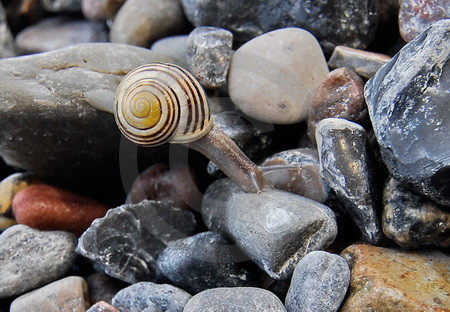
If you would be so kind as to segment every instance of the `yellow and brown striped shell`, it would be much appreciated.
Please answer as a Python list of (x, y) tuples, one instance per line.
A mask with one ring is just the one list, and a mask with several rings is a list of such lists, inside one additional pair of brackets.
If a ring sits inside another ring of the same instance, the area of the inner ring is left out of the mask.
[(147, 146), (156, 146), (167, 142), (172, 143), (186, 143), (194, 141), (207, 134), (212, 126), (212, 119), (204, 90), (190, 73), (176, 65), (165, 63), (151, 63), (134, 69), (125, 76), (118, 87), (115, 99), (115, 120), (122, 133), (130, 140), (140, 145)]

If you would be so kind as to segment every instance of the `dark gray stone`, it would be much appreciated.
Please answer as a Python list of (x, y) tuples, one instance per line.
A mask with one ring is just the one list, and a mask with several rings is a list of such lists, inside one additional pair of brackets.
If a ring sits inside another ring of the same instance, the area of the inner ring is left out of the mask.
[(0, 2), (0, 58), (3, 58), (12, 57), (16, 55), (16, 48), (14, 43), (14, 39), (9, 27), (5, 10), (2, 4)]
[(168, 284), (157, 284), (150, 282), (140, 282), (123, 289), (116, 294), (112, 301), (113, 306), (120, 310), (122, 312), (150, 311), (159, 312), (182, 312), (185, 305), (192, 296), (183, 290)]
[(260, 193), (247, 193), (227, 179), (221, 179), (210, 185), (205, 194), (202, 207), (203, 219), (210, 230), (218, 232), (235, 243), (245, 253), (262, 269), (274, 279), (285, 279), (289, 278), (297, 262), (307, 253), (314, 250), (325, 248), (332, 243), (337, 233), (336, 223), (334, 213), (327, 207), (315, 201), (284, 191), (266, 188)]
[(204, 88), (217, 88), (226, 84), (226, 81), (232, 53), (233, 36), (230, 31), (217, 27), (196, 27), (189, 35), (186, 44), (186, 58), (191, 72), (201, 84)]
[(81, 0), (40, 0), (41, 3), (46, 10), (50, 12), (77, 12), (81, 11)]
[(383, 230), (387, 237), (393, 240), (402, 247), (413, 248), (428, 246), (433, 246), (445, 248), (450, 247), (450, 213), (441, 206), (428, 199), (413, 192), (403, 185), (394, 179), (390, 178), (383, 192), (383, 202), (384, 206), (382, 222)]
[(161, 252), (170, 242), (193, 234), (196, 229), (196, 221), (192, 212), (179, 208), (169, 202), (151, 201), (145, 200), (138, 204), (125, 205), (109, 210), (105, 217), (95, 220), (80, 238), (76, 251), (82, 255), (101, 264), (107, 274), (126, 282), (133, 283), (140, 281), (151, 280), (155, 278), (156, 259)]
[(76, 256), (75, 250), (76, 242), (76, 237), (68, 232), (56, 231), (41, 231), (35, 230), (24, 225), (14, 225), (3, 232), (0, 236), (0, 298), (9, 297), (21, 294), (27, 291), (44, 285), (54, 281), (63, 276), (70, 268)]
[(365, 89), (365, 96), (376, 137), (380, 147), (382, 157), (393, 177), (413, 188), (420, 193), (443, 205), (450, 206), (450, 150), (447, 145), (450, 140), (450, 123), (447, 118), (450, 114), (450, 105), (448, 105), (448, 91), (450, 87), (450, 73), (449, 69), (450, 49), (450, 18), (436, 23), (426, 31), (403, 47), (399, 53), (388, 63), (380, 69), (374, 77), (367, 82)]
[(361, 126), (353, 122), (339, 118), (326, 118), (319, 122), (316, 129), (316, 136), (320, 158), (320, 163), (322, 176), (337, 195), (361, 231), (365, 240), (373, 244), (378, 244), (382, 238), (382, 234), (377, 215), (378, 205), (373, 183), (373, 175), (366, 132)]
[(345, 296), (350, 280), (350, 270), (346, 260), (338, 255), (329, 253), (324, 251), (313, 251), (302, 258), (295, 268), (288, 293), (285, 301), (286, 311), (291, 312), (325, 311), (334, 312), (338, 310)]
[(209, 232), (203, 232), (190, 237), (178, 240), (171, 243), (160, 255), (157, 260), (157, 269), (164, 277), (168, 279), (176, 286), (186, 290), (193, 294), (200, 292), (207, 289), (221, 287), (234, 287), (257, 286), (261, 285), (261, 278), (262, 272), (250, 262), (248, 257), (242, 253), (237, 246), (228, 242), (217, 233)]
[(272, 312), (285, 312), (286, 310), (280, 300), (272, 293), (264, 289), (249, 287), (235, 287), (233, 288), (217, 288), (206, 290), (196, 295), (189, 300), (184, 309), (183, 312), (220, 312), (224, 311), (243, 312), (259, 312), (263, 311)]

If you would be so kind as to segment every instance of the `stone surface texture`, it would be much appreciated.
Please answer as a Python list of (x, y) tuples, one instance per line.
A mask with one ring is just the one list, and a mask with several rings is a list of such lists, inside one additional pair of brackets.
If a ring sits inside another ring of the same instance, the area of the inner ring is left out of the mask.
[(9, 27), (5, 10), (2, 4), (0, 2), (0, 58), (4, 58), (16, 56), (17, 54), (13, 36)]
[(98, 301), (100, 302), (97, 302), (89, 308), (86, 312), (121, 312), (113, 306), (108, 303), (103, 301)]
[(86, 19), (94, 21), (103, 20), (113, 20), (117, 12), (126, 0), (82, 0), (81, 6), (82, 12)]
[(177, 60), (178, 64), (185, 68), (189, 68), (186, 59), (186, 44), (188, 35), (177, 35), (175, 36), (170, 36), (162, 38), (154, 42), (151, 46), (151, 50), (157, 53), (163, 54), (171, 57)]

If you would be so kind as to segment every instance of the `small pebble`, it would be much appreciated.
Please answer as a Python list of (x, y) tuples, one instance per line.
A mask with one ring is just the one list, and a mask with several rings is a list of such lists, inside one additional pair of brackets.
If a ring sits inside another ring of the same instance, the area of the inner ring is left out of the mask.
[(0, 236), (0, 298), (15, 296), (38, 287), (45, 285), (64, 276), (71, 266), (75, 258), (76, 237), (69, 233), (60, 231), (54, 231), (48, 232), (35, 230), (23, 225), (18, 224), (11, 227), (4, 231)]
[(112, 301), (113, 305), (122, 312), (153, 311), (182, 312), (185, 305), (192, 296), (183, 290), (168, 284), (157, 284), (150, 282), (139, 282), (121, 290), (115, 296)]
[(122, 289), (129, 285), (128, 284), (113, 278), (103, 273), (95, 273), (88, 276), (86, 280), (88, 284), (89, 288), (89, 294), (91, 302), (105, 302), (110, 303), (115, 294)]
[(89, 308), (86, 312), (121, 312), (113, 306), (108, 303), (103, 301), (98, 301), (100, 302), (97, 302)]
[(286, 310), (289, 312), (294, 312), (325, 311), (334, 312), (338, 310), (345, 296), (350, 280), (350, 270), (346, 261), (341, 256), (322, 251), (312, 251), (302, 258), (295, 268), (289, 289), (285, 301)]
[(5, 10), (2, 3), (0, 3), (0, 58), (14, 57), (17, 54), (13, 36), (9, 27)]
[(189, 35), (186, 44), (186, 58), (190, 71), (200, 83), (204, 87), (214, 89), (225, 85), (232, 54), (233, 35), (228, 30), (216, 27), (196, 27)]
[(152, 51), (172, 57), (178, 61), (178, 64), (184, 68), (189, 68), (186, 59), (186, 44), (188, 35), (178, 35), (176, 36), (171, 36), (165, 37), (154, 42), (151, 47)]
[(49, 284), (43, 287), (23, 295), (15, 299), (11, 304), (10, 312), (38, 311), (53, 312), (60, 312), (64, 311), (77, 312), (85, 312), (90, 306), (88, 295), (88, 289), (86, 281), (82, 278), (78, 276), (70, 276)]
[(305, 120), (308, 114), (309, 109), (313, 102), (314, 95), (321, 82), (328, 74), (328, 70), (323, 53), (315, 37), (303, 29), (290, 27), (273, 31), (260, 36), (249, 41), (240, 47), (234, 54), (231, 61), (228, 78), (229, 92), (232, 101), (247, 115), (260, 121), (277, 124), (292, 124)]

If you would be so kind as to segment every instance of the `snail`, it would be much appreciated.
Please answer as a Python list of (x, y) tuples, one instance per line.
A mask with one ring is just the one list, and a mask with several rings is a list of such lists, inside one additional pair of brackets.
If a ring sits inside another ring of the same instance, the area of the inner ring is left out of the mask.
[(260, 167), (253, 163), (221, 129), (214, 125), (205, 93), (197, 80), (188, 72), (179, 66), (167, 63), (151, 63), (137, 68), (129, 72), (120, 83), (116, 91), (114, 116), (117, 124), (124, 136), (138, 145), (150, 147), (167, 143), (181, 143), (205, 155), (211, 160), (229, 177), (247, 192), (260, 192), (267, 184), (265, 173), (274, 170), (278, 170), (277, 166), (269, 167)]

